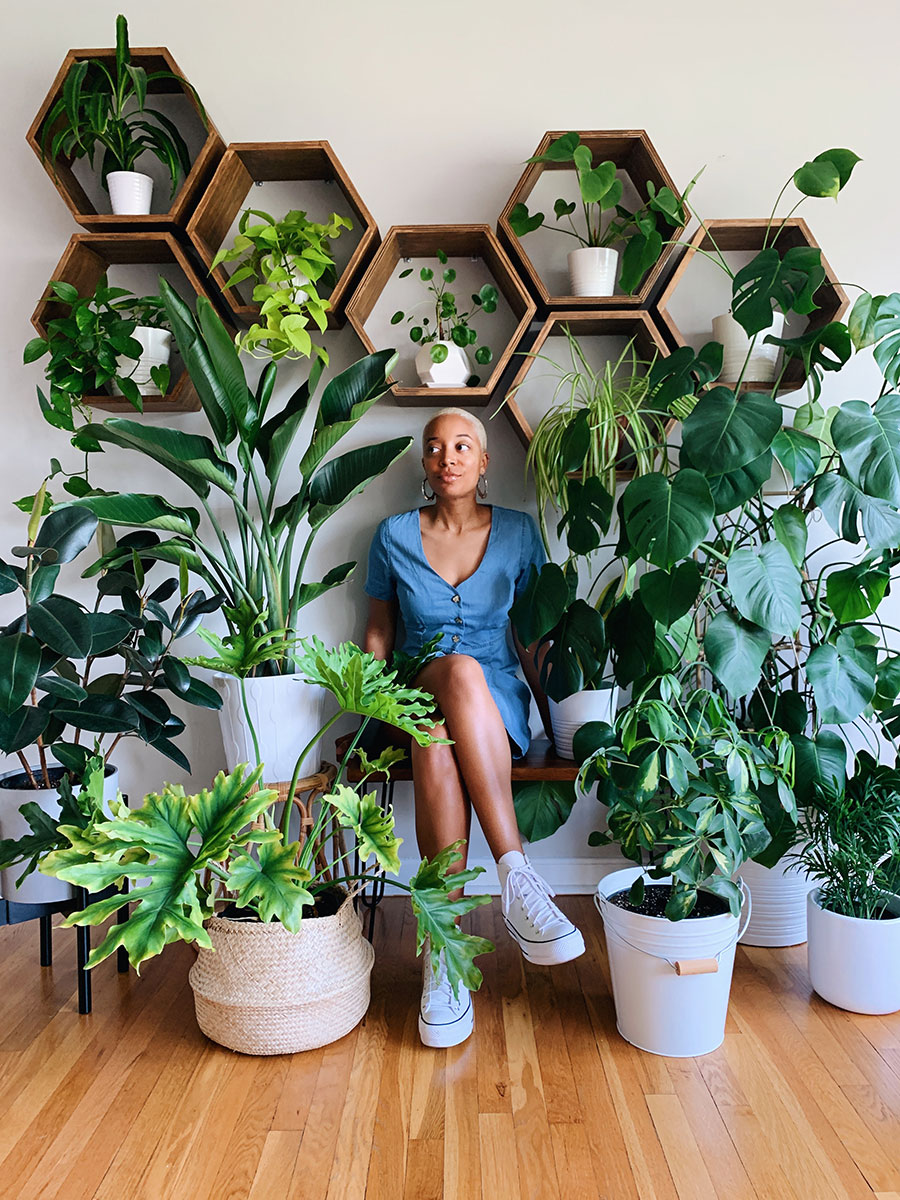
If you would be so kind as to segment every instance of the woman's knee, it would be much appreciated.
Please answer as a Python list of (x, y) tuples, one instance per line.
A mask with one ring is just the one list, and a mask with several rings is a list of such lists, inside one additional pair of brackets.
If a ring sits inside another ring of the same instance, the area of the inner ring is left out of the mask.
[(432, 691), (439, 700), (442, 694), (447, 694), (486, 688), (487, 684), (481, 664), (473, 656), (458, 654), (448, 654), (433, 660), (420, 672), (417, 683), (424, 688)]

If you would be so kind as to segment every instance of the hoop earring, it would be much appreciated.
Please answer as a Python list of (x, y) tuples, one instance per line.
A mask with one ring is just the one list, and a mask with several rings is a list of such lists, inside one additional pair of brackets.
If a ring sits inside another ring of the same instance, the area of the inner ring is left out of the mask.
[(481, 475), (479, 481), (476, 487), (476, 492), (479, 498), (483, 500), (487, 497), (488, 491), (488, 482), (485, 475)]
[(427, 478), (423, 478), (421, 486), (421, 490), (423, 495), (426, 501), (430, 501), (435, 498), (435, 494), (432, 490), (430, 496), (427, 490)]

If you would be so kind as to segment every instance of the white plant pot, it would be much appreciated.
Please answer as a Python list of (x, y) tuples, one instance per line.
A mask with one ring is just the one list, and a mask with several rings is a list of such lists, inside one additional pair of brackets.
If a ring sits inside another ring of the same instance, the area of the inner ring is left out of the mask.
[[(642, 872), (638, 867), (612, 872), (599, 882), (594, 899), (604, 923), (618, 1030), (627, 1041), (645, 1051), (669, 1057), (693, 1057), (714, 1051), (723, 1041), (736, 943), (740, 934), (739, 919), (727, 914), (674, 921), (630, 912), (611, 903), (607, 897), (629, 887)], [(749, 916), (750, 900), (745, 894), (744, 908)], [(679, 974), (673, 964), (684, 972)]]
[[(131, 336), (140, 343), (143, 352), (137, 361), (122, 355), (116, 359), (118, 375), (130, 378), (137, 386), (141, 395), (158, 396), (162, 394), (161, 389), (152, 381), (151, 370), (155, 367), (167, 365), (170, 359), (172, 333), (168, 330), (138, 325)], [(121, 396), (121, 390), (113, 383), (113, 393)]]
[(581, 691), (558, 702), (549, 699), (551, 723), (555, 748), (561, 758), (573, 758), (573, 738), (578, 729), (588, 722), (599, 721), (610, 723), (614, 720), (618, 699), (618, 687), (612, 683), (606, 683), (597, 689)]
[(796, 867), (783, 860), (770, 869), (749, 860), (740, 867), (739, 877), (749, 889), (753, 899), (753, 912), (741, 940), (742, 944), (766, 947), (783, 947), (801, 944), (807, 940), (807, 895), (814, 885), (807, 875)]
[(133, 171), (112, 171), (107, 176), (107, 183), (113, 214), (120, 215), (145, 215), (150, 213), (153, 184), (152, 178), (145, 174)]
[(581, 247), (568, 253), (567, 257), (571, 295), (586, 297), (606, 297), (614, 294), (618, 268), (618, 251), (610, 248)]
[(808, 916), (808, 960), (810, 979), (814, 990), (829, 1003), (848, 1011), (867, 1014), (887, 1014), (900, 1010), (900, 896), (894, 897), (889, 907), (894, 916), (880, 921), (847, 917), (821, 908), (819, 888), (807, 896)]
[[(30, 826), (18, 809), (30, 802), (37, 803), (42, 810), (52, 817), (59, 817), (60, 801), (57, 788), (0, 787), (0, 838), (17, 839), (30, 833)], [(16, 882), (25, 868), (25, 863), (0, 871), (0, 894), (7, 901), (26, 904), (54, 903), (68, 899), (75, 893), (71, 884), (34, 870), (18, 887)], [(119, 777), (117, 768), (108, 769), (104, 784), (104, 802), (114, 798), (118, 790)], [(0, 783), (18, 776), (24, 777), (24, 771), (19, 767), (0, 774)], [(32, 764), (32, 773), (39, 778), (40, 768)], [(50, 767), (59, 765), (51, 761)]]
[(751, 351), (751, 340), (730, 313), (715, 317), (712, 322), (713, 338), (723, 345), (723, 363), (721, 379), (727, 382), (735, 382), (739, 377), (748, 382), (772, 382), (776, 374), (781, 347), (763, 343), (766, 336), (782, 337), (784, 325), (784, 314), (774, 311), (772, 325), (755, 336), (754, 344)]
[[(267, 783), (290, 782), (298, 755), (324, 722), (322, 715), (326, 694), (323, 689), (307, 684), (299, 675), (248, 678), (245, 682), (247, 704), (259, 742), (261, 759), (265, 765), (264, 779)], [(244, 714), (239, 681), (231, 676), (215, 674), (212, 682), (223, 698), (223, 706), (219, 714), (227, 768), (232, 771), (239, 763), (255, 764), (255, 753), (251, 733)], [(301, 765), (301, 775), (316, 772), (322, 752), (316, 745)]]
[[(473, 372), (471, 363), (464, 349), (451, 341), (436, 341), (421, 347), (415, 357), (415, 367), (421, 383), (426, 386), (437, 388), (460, 388), (465, 386)], [(431, 359), (431, 349), (438, 345), (447, 347), (448, 353), (447, 358), (438, 364)]]

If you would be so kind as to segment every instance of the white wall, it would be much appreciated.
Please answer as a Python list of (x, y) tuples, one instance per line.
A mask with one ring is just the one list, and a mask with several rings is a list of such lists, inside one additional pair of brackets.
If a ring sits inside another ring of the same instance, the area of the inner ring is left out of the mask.
[[(637, 7), (575, 0), (557, 10), (535, 0), (459, 0), (454, 6), (354, 0), (317, 8), (276, 0), (255, 8), (232, 0), (157, 0), (128, 9), (132, 45), (166, 45), (200, 92), (225, 141), (329, 139), (384, 233), (392, 223), (494, 222), (527, 158), (546, 129), (645, 128), (679, 187), (706, 163), (693, 203), (705, 217), (763, 216), (795, 166), (830, 146), (849, 146), (864, 158), (840, 203), (812, 202), (803, 210), (839, 278), (881, 292), (897, 287), (896, 203), (900, 174), (895, 148), (897, 8), (884, 0), (859, 0), (852, 6), (830, 0), (763, 0), (755, 5), (649, 0)], [(2, 129), (4, 264), (0, 304), (0, 385), (4, 402), (5, 449), (0, 481), (0, 552), (22, 540), (23, 518), (9, 503), (38, 486), (50, 454), (67, 460), (66, 437), (42, 423), (34, 394), (41, 366), (21, 367), (21, 349), (31, 335), (29, 316), (75, 225), (23, 137), (68, 47), (111, 45), (119, 0), (34, 1), (5, 11), (0, 77), (5, 81)], [(364, 554), (377, 517), (416, 504), (420, 471), (410, 456), (330, 525), (330, 544), (320, 543), (313, 570)], [(567, 829), (537, 848), (557, 883), (586, 891), (597, 872), (584, 839), (595, 815), (588, 800)], [(502, 415), (491, 423), (491, 499), (511, 507), (530, 505), (521, 449)], [(361, 634), (364, 609), (361, 566), (355, 582), (308, 612), (312, 628), (328, 641)], [(193, 765), (195, 783), (206, 782), (220, 764), (221, 746), (215, 715), (195, 709), (183, 745)], [(129, 790), (137, 794), (181, 774), (154, 754), (132, 745), (120, 761)], [(394, 407), (389, 401), (365, 418), (357, 441), (419, 432), (427, 412)], [(133, 457), (112, 456), (97, 478), (105, 487), (158, 488), (160, 477)], [(826, 393), (833, 399), (872, 395), (873, 371), (860, 362)], [(335, 364), (348, 363), (361, 352), (353, 333), (346, 330), (327, 339)], [(412, 846), (411, 796), (399, 795), (398, 821)], [(181, 428), (202, 429), (200, 417), (178, 417)]]

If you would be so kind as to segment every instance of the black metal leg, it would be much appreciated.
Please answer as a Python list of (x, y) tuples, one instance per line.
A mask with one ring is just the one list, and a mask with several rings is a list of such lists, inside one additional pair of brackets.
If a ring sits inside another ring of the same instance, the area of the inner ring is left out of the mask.
[[(90, 974), (85, 968), (90, 954), (91, 946), (90, 926), (76, 926), (77, 975), (78, 979), (78, 1010), (81, 1015), (90, 1014), (92, 1007), (91, 981)], [(85, 908), (88, 903), (88, 895), (84, 888), (77, 889), (79, 910)]]
[[(129, 968), (129, 963), (127, 950), (123, 946), (119, 946), (117, 950), (117, 970), (119, 974), (127, 973)], [(128, 920), (129, 914), (129, 905), (125, 904), (119, 909), (116, 917), (117, 923), (121, 924)], [(129, 888), (129, 881), (126, 879), (123, 883), (121, 891), (126, 895)]]
[(40, 936), (40, 965), (43, 967), (48, 967), (52, 965), (52, 925), (51, 916), (49, 913), (39, 918)]

